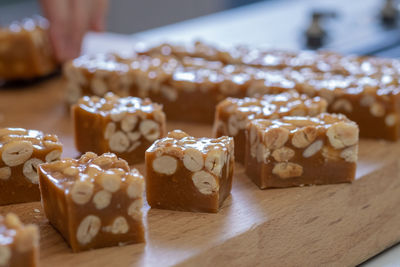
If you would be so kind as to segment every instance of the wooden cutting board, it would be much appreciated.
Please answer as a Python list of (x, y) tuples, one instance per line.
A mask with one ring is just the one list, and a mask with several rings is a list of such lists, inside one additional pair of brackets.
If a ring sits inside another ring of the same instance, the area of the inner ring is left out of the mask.
[[(260, 190), (245, 176), (242, 165), (236, 165), (232, 194), (225, 202), (221, 211), (217, 214), (179, 212), (146, 208), (145, 217), (147, 243), (102, 249), (74, 254), (61, 237), (48, 223), (42, 211), (40, 203), (30, 203), (0, 207), (1, 215), (11, 211), (20, 215), (25, 223), (34, 222), (40, 226), (41, 240), (40, 261), (42, 266), (125, 266), (130, 265), (153, 266), (179, 265), (202, 266), (211, 265), (220, 266), (227, 263), (234, 266), (327, 266), (348, 266), (358, 264), (400, 241), (400, 167), (398, 158), (400, 153), (400, 143), (390, 143), (381, 141), (361, 140), (357, 174), (357, 180), (352, 184), (345, 184), (284, 189)], [(64, 104), (64, 91), (63, 82), (57, 78), (26, 88), (0, 89), (0, 127), (22, 127), (36, 129), (57, 134), (64, 145), (64, 156), (73, 157), (78, 155), (73, 146), (72, 125), (68, 110)], [(196, 136), (210, 136), (211, 126), (179, 123), (168, 123), (168, 129), (182, 129)], [(143, 171), (143, 164), (136, 166)]]

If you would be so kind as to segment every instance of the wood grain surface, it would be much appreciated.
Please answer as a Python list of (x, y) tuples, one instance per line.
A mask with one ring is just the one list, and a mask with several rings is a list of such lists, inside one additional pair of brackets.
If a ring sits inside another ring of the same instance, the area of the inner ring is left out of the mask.
[[(345, 184), (284, 189), (260, 190), (245, 176), (242, 165), (236, 165), (232, 194), (225, 202), (221, 211), (217, 214), (195, 213), (150, 209), (146, 206), (145, 218), (147, 243), (102, 249), (74, 254), (62, 238), (48, 223), (42, 211), (40, 203), (30, 203), (0, 207), (1, 215), (11, 211), (20, 215), (25, 223), (34, 222), (40, 226), (41, 237), (40, 266), (163, 266), (170, 265), (195, 266), (222, 265), (228, 263), (233, 266), (350, 266), (358, 264), (400, 241), (400, 166), (398, 158), (400, 151), (400, 144), (380, 141), (362, 140), (360, 144), (360, 152), (357, 173), (357, 180), (352, 184)], [(63, 82), (56, 78), (30, 87), (6, 89), (0, 87), (0, 127), (22, 127), (36, 129), (57, 134), (64, 145), (64, 156), (74, 157), (78, 155), (73, 146), (72, 125), (67, 108), (64, 103), (64, 91)], [(211, 126), (168, 122), (168, 129), (182, 129), (196, 136), (210, 136)], [(143, 164), (135, 166), (144, 171)]]

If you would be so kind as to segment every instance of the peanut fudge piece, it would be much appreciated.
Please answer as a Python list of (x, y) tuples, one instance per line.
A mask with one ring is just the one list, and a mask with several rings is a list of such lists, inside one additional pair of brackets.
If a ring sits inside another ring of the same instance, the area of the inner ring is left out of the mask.
[(109, 153), (99, 156), (89, 151), (78, 160), (72, 159), (65, 159), (51, 163), (41, 164), (38, 169), (43, 208), (46, 216), (50, 222), (61, 234), (75, 252), (104, 247), (144, 242), (144, 229), (142, 219), (142, 215), (144, 180), (142, 175), (135, 169), (130, 170), (126, 161), (117, 158), (115, 154)]
[(83, 153), (88, 151), (92, 151), (99, 154), (107, 152), (113, 152), (126, 160), (131, 164), (144, 161), (144, 152), (155, 140), (164, 136), (166, 132), (166, 120), (165, 115), (162, 110), (162, 106), (152, 102), (148, 99), (143, 99), (132, 97), (121, 98), (109, 92), (104, 98), (86, 96), (80, 99), (78, 103), (72, 107), (72, 112), (75, 130), (75, 143), (77, 150)]
[(343, 115), (323, 113), (316, 117), (285, 117), (275, 120), (269, 120), (259, 119), (251, 121), (246, 128), (246, 157), (245, 164), (247, 175), (262, 189), (308, 185), (340, 183), (354, 181), (358, 149), (359, 131), (357, 124), (349, 120)]
[(21, 267), (19, 266), (33, 267), (38, 266), (39, 252), (39, 231), (37, 226), (32, 224), (24, 225), (15, 214), (9, 213), (4, 217), (0, 215), (0, 267)]
[(397, 141), (400, 137), (400, 87), (394, 86), (385, 87), (383, 88), (379, 86), (373, 87), (369, 87), (365, 86), (364, 88), (356, 87), (349, 88), (346, 92), (339, 96), (337, 96), (332, 104), (328, 106), (328, 112), (339, 112), (346, 115), (350, 119), (354, 121), (359, 125), (361, 137), (370, 138), (384, 139), (392, 141)]
[(92, 56), (88, 55), (84, 55), (69, 62), (65, 63), (63, 70), (64, 76), (67, 82), (66, 89), (67, 89), (67, 93), (66, 97), (69, 104), (74, 104), (83, 96), (90, 96), (94, 95), (102, 97), (109, 91), (113, 92), (121, 96), (129, 96), (130, 94), (131, 79), (128, 74), (130, 60), (127, 61), (122, 58), (114, 54), (97, 54)]
[(225, 199), (229, 196), (232, 184), (232, 178), (234, 167), (234, 145), (232, 137), (208, 138), (195, 138), (179, 130), (171, 131), (165, 138), (156, 141), (146, 152), (146, 183), (147, 201), (152, 208), (158, 208), (185, 211), (204, 212), (217, 212)]
[(296, 89), (300, 92), (306, 93), (311, 96), (319, 96), (327, 100), (328, 104), (328, 112), (345, 114), (348, 118), (356, 122), (360, 129), (360, 136), (368, 138), (376, 138), (394, 141), (398, 140), (400, 136), (400, 88), (398, 79), (387, 75), (378, 78), (350, 76), (333, 75), (329, 74), (316, 75), (311, 79), (307, 79), (299, 75), (291, 75), (297, 85)]
[(57, 69), (58, 65), (54, 57), (51, 44), (48, 35), (48, 21), (41, 17), (35, 17), (26, 19), (20, 22), (15, 22), (9, 25), (8, 27), (0, 28), (0, 80), (6, 80), (29, 79), (47, 75), (53, 72)]
[(44, 162), (50, 162), (59, 159), (62, 152), (62, 145), (58, 140), (57, 136), (49, 134), (45, 134), (39, 131), (33, 130), (28, 130), (20, 128), (4, 128), (0, 130), (0, 205), (36, 201), (40, 200), (40, 194), (39, 190), (37, 169), (38, 165)]
[(245, 129), (248, 122), (255, 119), (276, 119), (285, 116), (315, 116), (326, 111), (327, 106), (327, 102), (319, 97), (310, 98), (305, 95), (301, 95), (295, 92), (287, 92), (282, 94), (272, 95), (265, 95), (259, 98), (245, 98), (241, 99), (235, 98), (228, 98), (218, 104), (216, 108), (216, 112), (213, 130), (213, 135), (217, 137), (226, 135), (234, 137), (235, 147), (235, 159), (244, 164), (245, 152)]
[(295, 84), (289, 81), (279, 72), (266, 72), (252, 67), (229, 65), (223, 67), (222, 63), (192, 58), (186, 58), (179, 61), (171, 57), (162, 57), (140, 56), (132, 59), (130, 63), (126, 60), (122, 60), (110, 55), (103, 57), (82, 57), (67, 64), (65, 71), (69, 89), (67, 95), (71, 103), (76, 102), (76, 97), (82, 94), (102, 96), (109, 90), (119, 95), (126, 95), (148, 97), (155, 102), (162, 104), (169, 119), (175, 120), (195, 122), (212, 123), (214, 116), (214, 111), (217, 103), (229, 96), (234, 97), (242, 97), (262, 94), (283, 92), (294, 88)]

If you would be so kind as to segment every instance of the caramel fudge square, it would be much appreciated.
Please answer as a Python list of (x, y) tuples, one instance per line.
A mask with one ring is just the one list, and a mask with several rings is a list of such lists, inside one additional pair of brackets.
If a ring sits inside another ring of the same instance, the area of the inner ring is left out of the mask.
[(217, 213), (225, 199), (229, 196), (232, 184), (232, 179), (234, 167), (234, 145), (232, 137), (208, 138), (195, 138), (179, 130), (171, 131), (165, 138), (156, 141), (146, 152), (146, 185), (147, 201), (152, 208), (158, 208), (185, 211), (206, 212)]
[(273, 95), (265, 95), (261, 97), (232, 98), (228, 98), (217, 104), (213, 130), (213, 135), (217, 137), (226, 135), (234, 137), (235, 147), (235, 160), (244, 164), (245, 152), (245, 127), (250, 120), (259, 119), (276, 119), (285, 116), (315, 116), (326, 111), (327, 107), (327, 102), (323, 99), (319, 97), (311, 98), (305, 95), (302, 95), (294, 91), (289, 91), (284, 93)]
[(104, 247), (114, 246), (132, 243), (144, 242), (144, 228), (142, 220), (142, 215), (144, 180), (143, 176), (135, 169), (130, 170), (126, 161), (117, 158), (115, 154), (109, 153), (99, 156), (89, 151), (78, 160), (68, 158), (51, 163), (42, 164), (38, 168), (43, 208), (46, 216), (50, 222), (61, 234), (71, 247), (74, 252)]
[(39, 231), (37, 226), (32, 224), (24, 225), (15, 214), (9, 213), (4, 217), (0, 215), (0, 267), (34, 267), (38, 266), (39, 254)]
[(30, 79), (47, 75), (57, 70), (58, 64), (54, 55), (48, 32), (49, 24), (45, 18), (36, 15), (35, 17), (13, 22), (6, 27), (0, 27), (0, 79), (7, 81), (25, 79)]
[(28, 130), (20, 128), (4, 128), (0, 130), (0, 205), (38, 201), (40, 200), (40, 195), (38, 181), (37, 166), (42, 163), (49, 162), (59, 159), (62, 152), (62, 145), (58, 140), (57, 136), (49, 134), (45, 134), (39, 131), (33, 130)]
[(340, 183), (353, 181), (355, 177), (356, 165), (358, 153), (359, 130), (357, 124), (349, 120), (343, 115), (323, 113), (316, 117), (285, 117), (275, 120), (258, 119), (249, 123), (246, 129), (246, 158), (245, 165), (247, 175), (262, 189), (308, 185)]
[(152, 102), (148, 99), (144, 99), (133, 97), (120, 98), (112, 93), (108, 93), (103, 99), (96, 96), (90, 97), (86, 96), (80, 99), (78, 103), (72, 107), (72, 112), (75, 131), (75, 143), (77, 150), (83, 153), (90, 151), (100, 154), (108, 152), (111, 152), (133, 164), (144, 161), (144, 152), (155, 140), (164, 136), (166, 132), (165, 128), (166, 122), (165, 114), (162, 110), (162, 106)]

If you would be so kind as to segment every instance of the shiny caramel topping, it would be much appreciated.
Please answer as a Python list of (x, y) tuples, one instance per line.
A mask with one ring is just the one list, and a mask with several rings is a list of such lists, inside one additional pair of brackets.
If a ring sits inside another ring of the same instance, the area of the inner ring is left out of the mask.
[(97, 70), (114, 71), (127, 71), (129, 67), (126, 63), (121, 62), (120, 58), (114, 54), (102, 54), (88, 55), (84, 55), (75, 59), (71, 62), (71, 66), (78, 68), (83, 68), (87, 69), (92, 72)]
[(246, 114), (251, 118), (270, 117), (274, 115), (273, 117), (283, 116), (281, 114), (289, 115), (292, 111), (293, 115), (308, 114), (310, 109), (316, 109), (314, 113), (317, 114), (325, 111), (327, 105), (326, 101), (320, 98), (321, 97), (310, 98), (305, 95), (301, 95), (295, 92), (288, 92), (275, 95), (265, 95), (259, 98), (251, 98), (247, 97), (242, 99), (236, 98), (228, 98), (222, 102), (219, 106), (229, 113), (242, 113)]
[(184, 45), (175, 45), (167, 43), (159, 44), (161, 45), (151, 48), (144, 49), (139, 53), (143, 54), (154, 55), (160, 54), (166, 56), (186, 57), (188, 56), (193, 57), (204, 58), (208, 60), (219, 60), (221, 51), (215, 47), (210, 45), (206, 45), (201, 42), (197, 42)]
[(167, 137), (156, 141), (146, 152), (146, 158), (149, 153), (154, 153), (155, 157), (151, 164), (151, 168), (159, 174), (169, 176), (175, 174), (178, 169), (178, 161), (182, 161), (184, 168), (193, 173), (192, 178), (193, 183), (200, 193), (207, 195), (216, 193), (219, 189), (219, 184), (218, 179), (222, 176), (224, 167), (229, 173), (229, 165), (233, 163), (234, 159), (234, 151), (233, 138), (224, 136), (219, 138), (198, 138), (192, 137), (180, 130), (175, 130), (168, 133)]
[(183, 45), (175, 45), (166, 43), (140, 52), (143, 54), (152, 55), (162, 54), (160, 55), (180, 57), (198, 57), (215, 61), (220, 61), (226, 64), (241, 64), (272, 69), (289, 69), (296, 70), (309, 69), (315, 72), (326, 73), (326, 72), (343, 75), (368, 76), (381, 75), (385, 74), (392, 75), (394, 74), (399, 75), (399, 67), (400, 63), (398, 60), (377, 58), (373, 57), (344, 56), (337, 53), (322, 51), (323, 52), (301, 51), (298, 52), (241, 46), (224, 48), (200, 42)]
[(251, 122), (251, 124), (264, 131), (276, 128), (285, 128), (289, 130), (289, 132), (296, 132), (300, 128), (304, 127), (311, 126), (315, 128), (323, 128), (328, 129), (333, 125), (337, 123), (342, 122), (353, 125), (357, 127), (356, 123), (352, 122), (345, 116), (341, 114), (332, 114), (324, 113), (315, 117), (311, 117), (297, 116), (293, 117), (287, 116), (279, 119), (273, 120), (258, 119)]
[(184, 132), (180, 130), (175, 130), (168, 133), (167, 137), (158, 140), (146, 151), (153, 152), (159, 150), (164, 150), (177, 149), (178, 152), (187, 149), (194, 149), (202, 153), (206, 154), (210, 151), (215, 149), (219, 149), (223, 151), (230, 151), (233, 147), (233, 142), (231, 137), (223, 136), (219, 138), (198, 138), (190, 136)]
[(43, 132), (35, 130), (29, 130), (21, 128), (2, 128), (0, 131), (0, 149), (8, 143), (15, 142), (29, 142), (34, 148), (39, 150), (44, 149), (48, 147), (60, 145), (59, 141), (57, 136), (52, 134), (44, 134)]
[(140, 183), (143, 183), (143, 178), (136, 169), (130, 169), (126, 161), (117, 157), (114, 153), (106, 153), (99, 156), (92, 152), (88, 152), (77, 159), (65, 158), (56, 162), (48, 163), (40, 165), (41, 170), (56, 183), (59, 187), (69, 188), (73, 201), (79, 204), (84, 204), (88, 202), (92, 196), (95, 184), (99, 185), (108, 192), (113, 193), (120, 189), (123, 183), (127, 183), (129, 184), (136, 180)]
[(156, 110), (161, 110), (162, 106), (151, 102), (150, 99), (143, 99), (135, 97), (119, 97), (110, 92), (106, 94), (104, 98), (102, 98), (95, 96), (91, 97), (85, 96), (77, 101), (80, 107), (90, 112), (96, 113), (97, 111), (103, 115), (110, 115), (124, 113), (152, 113)]

